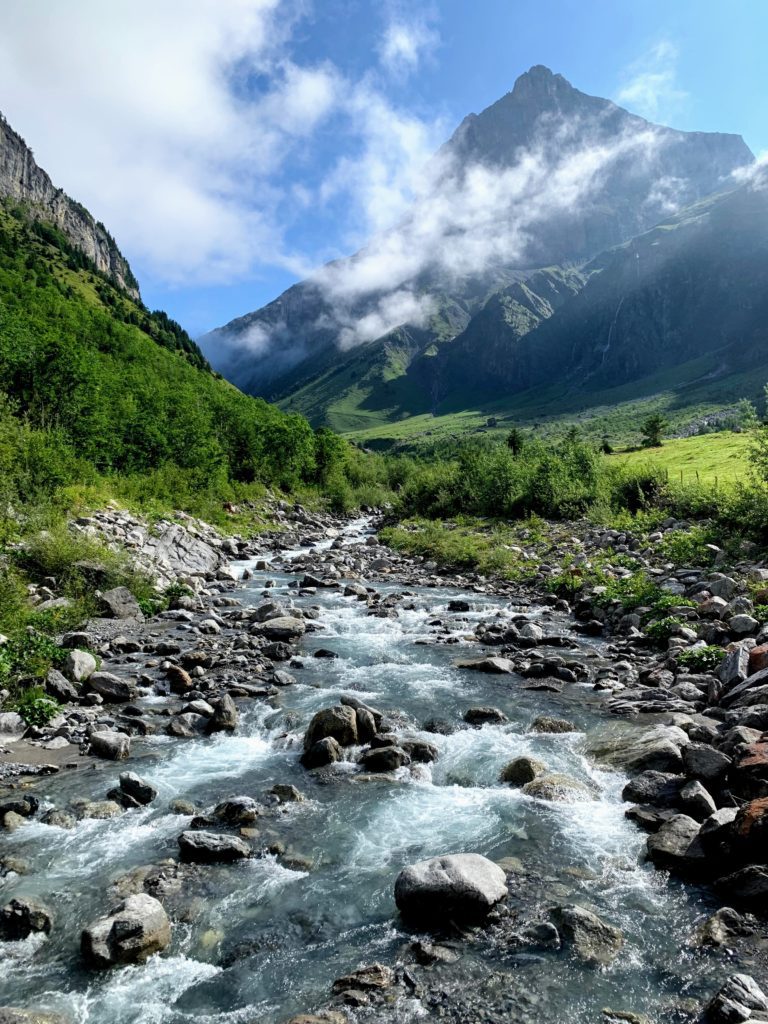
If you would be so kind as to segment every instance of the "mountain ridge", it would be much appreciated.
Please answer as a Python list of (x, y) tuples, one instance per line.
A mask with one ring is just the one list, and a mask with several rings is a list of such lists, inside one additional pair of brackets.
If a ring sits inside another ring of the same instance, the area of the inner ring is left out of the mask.
[[(597, 170), (573, 201), (543, 212), (525, 225), (529, 236), (517, 259), (489, 261), (463, 276), (453, 277), (428, 266), (399, 287), (428, 309), (420, 321), (392, 323), (384, 332), (346, 351), (341, 344), (350, 323), (366, 323), (385, 304), (386, 292), (360, 293), (341, 306), (323, 282), (329, 278), (344, 281), (368, 255), (368, 248), (323, 270), (318, 276), (296, 284), (262, 309), (244, 315), (199, 340), (213, 365), (249, 393), (260, 394), (307, 413), (314, 423), (355, 430), (369, 418), (396, 419), (433, 411), (446, 399), (440, 378), (468, 347), (463, 376), (467, 391), (482, 392), (482, 378), (507, 379), (493, 360), (494, 347), (483, 334), (482, 323), (491, 321), (486, 303), (509, 304), (508, 315), (520, 317), (521, 336), (537, 326), (547, 301), (532, 285), (527, 296), (504, 294), (547, 271), (569, 276), (572, 290), (587, 263), (667, 219), (671, 208), (682, 209), (729, 186), (734, 172), (755, 160), (740, 135), (680, 131), (653, 124), (608, 100), (582, 93), (561, 76), (538, 64), (517, 79), (512, 90), (478, 114), (466, 116), (436, 156), (442, 172), (435, 178), (438, 190), (449, 178), (453, 191), (478, 170), (514, 184), (523, 156), (543, 171), (530, 187), (546, 188), (549, 169), (566, 190), (582, 163), (597, 162)], [(514, 231), (521, 203), (513, 204), (480, 229), (493, 236)], [(446, 249), (462, 243), (460, 232), (444, 240)]]
[(31, 149), (0, 112), (0, 198), (23, 203), (31, 215), (42, 221), (51, 223), (65, 234), (69, 241), (92, 262), (96, 269), (108, 276), (133, 299), (140, 299), (139, 285), (128, 262), (103, 224), (97, 222), (86, 208), (55, 186), (47, 173), (37, 163)]

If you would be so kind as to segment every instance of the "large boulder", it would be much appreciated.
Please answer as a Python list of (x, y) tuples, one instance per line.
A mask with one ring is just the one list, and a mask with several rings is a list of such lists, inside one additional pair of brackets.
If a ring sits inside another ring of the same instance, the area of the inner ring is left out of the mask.
[(565, 944), (584, 962), (595, 966), (606, 965), (613, 961), (623, 946), (623, 936), (620, 930), (604, 922), (592, 912), (575, 905), (556, 907), (552, 912), (552, 918)]
[(676, 726), (657, 726), (648, 729), (622, 733), (618, 739), (610, 738), (592, 744), (590, 751), (596, 758), (633, 774), (649, 770), (674, 774), (682, 773), (683, 766), (682, 749), (691, 741), (684, 731)]
[(51, 668), (46, 675), (45, 688), (47, 694), (52, 697), (60, 703), (64, 704), (77, 701), (79, 696), (78, 690), (75, 687), (61, 672), (54, 668)]
[(97, 670), (97, 663), (95, 658), (91, 653), (77, 649), (70, 651), (66, 658), (65, 667), (66, 676), (72, 681), (79, 682), (86, 680)]
[(500, 780), (514, 786), (523, 786), (530, 782), (547, 771), (546, 765), (534, 758), (524, 755), (511, 760), (500, 772)]
[(205, 831), (185, 831), (178, 838), (181, 859), (186, 862), (207, 863), (228, 863), (247, 858), (251, 855), (251, 848), (245, 841), (237, 836), (213, 833)]
[(138, 601), (128, 588), (120, 586), (99, 595), (103, 614), (107, 617), (119, 619), (135, 619), (140, 620), (144, 618)]
[(112, 910), (109, 915), (94, 922), (82, 932), (81, 947), (84, 958), (92, 967), (104, 968), (124, 964), (142, 963), (151, 955), (166, 948), (170, 942), (171, 936), (170, 922), (162, 905), (158, 900), (142, 892), (128, 897)]
[(87, 684), (89, 691), (97, 693), (105, 703), (125, 703), (133, 700), (136, 695), (135, 685), (111, 673), (100, 671), (90, 675)]
[(360, 760), (361, 765), (368, 771), (376, 773), (393, 771), (410, 763), (411, 759), (405, 750), (394, 744), (382, 747), (370, 749), (363, 754)]
[(238, 724), (239, 718), (239, 713), (232, 696), (228, 694), (224, 694), (218, 700), (211, 702), (215, 712), (209, 721), (208, 728), (210, 732), (221, 732), (219, 731), (231, 732), (235, 730)]
[(327, 738), (334, 738), (342, 747), (353, 745), (358, 742), (357, 722), (356, 709), (342, 704), (319, 711), (315, 714), (310, 722), (304, 738), (304, 748), (306, 752), (318, 741)]
[(306, 632), (306, 626), (304, 620), (293, 616), (281, 616), (266, 621), (253, 627), (253, 631), (273, 641), (284, 641), (288, 642), (299, 639)]
[(326, 737), (312, 744), (302, 755), (301, 762), (304, 767), (310, 770), (323, 767), (341, 761), (343, 757), (343, 752), (339, 742), (332, 737)]
[(522, 789), (523, 793), (529, 796), (552, 802), (586, 801), (592, 799), (592, 795), (590, 791), (585, 785), (565, 774), (550, 772), (545, 772), (524, 785)]
[(699, 822), (687, 815), (679, 814), (666, 821), (658, 831), (647, 839), (647, 849), (649, 857), (656, 867), (682, 873), (696, 873), (704, 867), (705, 857), (701, 843), (696, 841), (701, 826)]
[(110, 760), (124, 760), (129, 756), (131, 745), (131, 740), (129, 736), (116, 730), (104, 729), (90, 733), (90, 751), (93, 755)]
[(737, 1024), (752, 1019), (752, 1011), (768, 1011), (768, 999), (753, 979), (746, 974), (735, 974), (730, 977), (707, 1005), (702, 1020), (708, 1024)]
[(406, 868), (398, 875), (395, 885), (395, 901), (402, 914), (420, 924), (441, 923), (447, 925), (453, 920), (465, 920), (480, 919), (488, 914), (492, 908), (508, 894), (505, 872), (497, 865), (479, 854), (469, 853), (437, 857), (419, 862)]
[(0, 910), (0, 938), (6, 941), (22, 940), (34, 933), (40, 933), (49, 934), (53, 924), (53, 918), (50, 912), (42, 905), (32, 901), (14, 898)]
[(157, 789), (134, 772), (123, 772), (119, 777), (119, 790), (138, 805), (145, 805), (150, 803), (157, 797), (158, 793)]
[(511, 660), (501, 657), (485, 657), (485, 658), (461, 660), (455, 661), (455, 667), (491, 674), (514, 674), (514, 664)]

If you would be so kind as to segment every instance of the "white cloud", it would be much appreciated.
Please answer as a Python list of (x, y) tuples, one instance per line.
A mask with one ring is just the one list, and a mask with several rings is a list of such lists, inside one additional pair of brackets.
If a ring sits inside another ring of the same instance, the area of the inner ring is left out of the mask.
[[(4, 114), (34, 147), (39, 162), (66, 191), (84, 203), (107, 224), (124, 249), (164, 281), (227, 281), (250, 270), (267, 251), (278, 265), (284, 258), (277, 209), (286, 188), (277, 174), (296, 140), (309, 135), (337, 104), (339, 77), (332, 66), (299, 67), (286, 57), (286, 45), (300, 9), (298, 0), (122, 0), (51, 4), (44, 0), (7, 0), (0, 8), (0, 92)], [(254, 95), (253, 81), (267, 83)]]
[[(604, 179), (620, 160), (631, 158), (639, 171), (644, 162), (654, 160), (665, 134), (654, 129), (629, 132), (609, 141), (577, 142), (582, 126), (573, 121), (552, 126), (538, 144), (521, 154), (513, 165), (499, 168), (477, 163), (466, 167), (455, 165), (446, 154), (421, 169), (413, 207), (397, 228), (379, 234), (355, 259), (322, 267), (315, 278), (341, 310), (374, 293), (397, 292), (422, 274), (434, 274), (442, 283), (487, 271), (497, 265), (524, 264), (531, 257), (530, 244), (535, 228), (583, 210)], [(368, 219), (376, 221), (382, 200), (375, 192), (366, 196), (372, 209)], [(415, 176), (403, 167), (402, 173), (407, 181)], [(400, 197), (398, 181), (394, 189)]]
[(434, 50), (440, 40), (436, 31), (428, 26), (424, 20), (415, 20), (407, 21), (399, 17), (387, 25), (379, 46), (380, 59), (384, 68), (392, 74), (401, 74), (411, 72), (417, 67), (424, 55)]
[(736, 169), (731, 176), (738, 184), (746, 184), (752, 188), (760, 191), (768, 189), (768, 149), (759, 153), (754, 162), (750, 165)]
[(627, 78), (617, 94), (617, 101), (633, 111), (653, 120), (671, 116), (687, 98), (688, 94), (680, 88), (677, 82), (677, 66), (678, 50), (669, 40), (661, 40), (652, 47), (650, 51), (627, 69)]

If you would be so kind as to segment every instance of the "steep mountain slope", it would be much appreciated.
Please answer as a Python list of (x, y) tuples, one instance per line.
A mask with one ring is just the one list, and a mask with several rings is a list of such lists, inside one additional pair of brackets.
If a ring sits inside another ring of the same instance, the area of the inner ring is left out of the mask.
[[(588, 278), (585, 288), (520, 341), (508, 333), (493, 381), (487, 380), (487, 395), (509, 395), (557, 382), (570, 389), (585, 393), (640, 383), (644, 378), (697, 362), (688, 377), (691, 381), (705, 372), (712, 380), (768, 360), (768, 180), (762, 180), (700, 202), (644, 234), (607, 253), (585, 268)], [(465, 364), (457, 363), (445, 395), (459, 396)]]
[(51, 224), (58, 228), (75, 248), (85, 255), (98, 270), (107, 275), (124, 291), (135, 299), (139, 299), (139, 287), (127, 261), (120, 252), (115, 242), (102, 223), (96, 222), (88, 210), (54, 186), (48, 174), (37, 165), (31, 150), (0, 113), (0, 197), (22, 202), (31, 216)]
[[(439, 374), (445, 364), (442, 350), (461, 334), (477, 314), (482, 319), (473, 332), (478, 344), (484, 336), (482, 323), (493, 319), (484, 307), (489, 298), (547, 267), (563, 263), (569, 291), (578, 286), (579, 264), (653, 226), (675, 208), (690, 204), (726, 186), (732, 171), (753, 161), (752, 155), (739, 136), (681, 132), (655, 126), (603, 99), (585, 95), (544, 67), (535, 67), (518, 79), (512, 91), (480, 114), (467, 117), (424, 173), (430, 191), (403, 223), (352, 258), (323, 268), (314, 279), (294, 286), (263, 309), (247, 315), (201, 339), (202, 347), (215, 366), (246, 390), (290, 401), (317, 421), (356, 427), (434, 409), (445, 389)], [(547, 313), (544, 305), (519, 293), (498, 297), (521, 334)], [(452, 212), (423, 260), (408, 259), (399, 277), (399, 256), (418, 247), (426, 226), (448, 209)], [(471, 353), (469, 375), (463, 380), (467, 393), (480, 394), (494, 371), (486, 365), (486, 352)], [(359, 287), (362, 272), (377, 264), (391, 269), (389, 289)], [(478, 202), (485, 191), (493, 197), (491, 206)], [(397, 315), (412, 305), (418, 313)]]
[[(185, 487), (196, 493), (227, 486), (230, 480), (286, 484), (317, 478), (315, 437), (306, 421), (241, 393), (214, 373), (185, 331), (162, 311), (149, 312), (128, 280), (128, 268), (105, 229), (96, 225), (88, 212), (55, 190), (25, 149), (21, 189), (12, 196), (0, 196), (0, 504), (27, 500), (39, 491), (50, 496), (62, 483), (92, 481), (97, 473), (154, 474), (171, 502)], [(16, 166), (19, 138), (4, 124), (0, 155), (5, 168)], [(106, 239), (110, 245), (99, 252), (112, 260), (92, 259), (89, 241), (99, 246)], [(49, 210), (57, 223), (45, 218)]]

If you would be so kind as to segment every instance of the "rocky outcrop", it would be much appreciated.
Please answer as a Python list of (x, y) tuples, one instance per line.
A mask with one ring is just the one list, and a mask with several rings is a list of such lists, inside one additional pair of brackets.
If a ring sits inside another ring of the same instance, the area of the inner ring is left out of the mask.
[(416, 863), (404, 869), (395, 882), (395, 898), (398, 908), (404, 916), (420, 924), (441, 924), (447, 926), (453, 920), (471, 920), (484, 918), (508, 893), (504, 871), (498, 865), (478, 854), (471, 853), (438, 857)]
[(170, 922), (162, 905), (158, 900), (144, 893), (140, 893), (128, 897), (111, 911), (109, 915), (94, 922), (82, 932), (81, 947), (84, 958), (90, 966), (104, 968), (125, 964), (142, 963), (151, 955), (166, 948), (170, 942), (171, 936)]
[(37, 165), (31, 150), (0, 114), (0, 196), (23, 203), (34, 218), (51, 223), (61, 231), (73, 245), (85, 255), (99, 271), (109, 276), (121, 288), (135, 299), (140, 299), (138, 285), (127, 261), (104, 226), (95, 220), (88, 210), (54, 186), (48, 174)]

